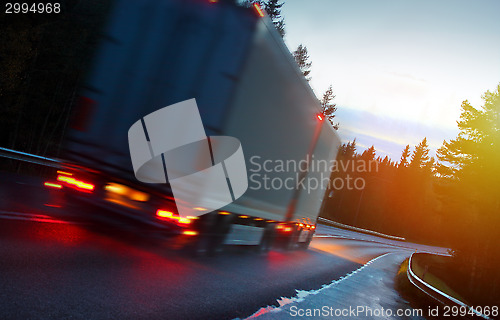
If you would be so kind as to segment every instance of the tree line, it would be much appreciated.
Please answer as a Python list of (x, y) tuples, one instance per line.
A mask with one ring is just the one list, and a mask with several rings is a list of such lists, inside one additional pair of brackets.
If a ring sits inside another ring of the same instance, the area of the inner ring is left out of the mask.
[[(357, 151), (356, 140), (341, 145), (336, 160), (344, 165), (338, 167), (344, 169), (333, 173), (331, 179), (362, 179), (364, 188), (356, 189), (338, 189), (332, 184), (327, 192), (328, 197), (322, 214), (327, 218), (343, 223), (370, 229), (390, 234), (403, 236), (412, 239), (424, 239), (431, 242), (439, 241), (439, 233), (432, 231), (437, 217), (431, 213), (423, 215), (419, 212), (423, 210), (430, 210), (433, 196), (431, 186), (434, 181), (434, 159), (429, 157), (429, 148), (426, 137), (411, 151), (409, 144), (404, 148), (401, 158), (397, 163), (387, 156), (383, 157), (377, 156), (375, 147), (372, 146), (360, 153)], [(356, 166), (347, 165), (348, 163), (361, 161), (367, 163), (376, 161), (376, 170), (366, 171), (359, 171)], [(415, 228), (416, 224), (422, 227)]]
[(401, 158), (396, 162), (386, 157), (377, 157), (374, 145), (361, 153), (357, 152), (356, 141), (341, 145), (337, 157), (340, 162), (360, 160), (378, 162), (378, 169), (374, 172), (358, 172), (350, 166), (338, 166), (347, 170), (332, 173), (332, 179), (349, 177), (365, 179), (366, 184), (363, 190), (329, 189), (326, 193), (322, 216), (343, 223), (405, 237), (410, 241), (421, 242), (449, 247), (453, 255), (453, 264), (448, 271), (456, 273), (456, 278), (464, 282), (470, 295), (497, 302), (500, 297), (500, 273), (496, 270), (499, 263), (500, 219), (500, 83), (494, 91), (487, 91), (483, 96), (483, 105), (475, 108), (467, 101), (462, 102), (460, 118), (457, 122), (459, 131), (457, 137), (443, 143), (436, 153), (437, 159), (428, 156), (430, 151), (426, 137), (412, 149), (408, 144), (402, 151)]

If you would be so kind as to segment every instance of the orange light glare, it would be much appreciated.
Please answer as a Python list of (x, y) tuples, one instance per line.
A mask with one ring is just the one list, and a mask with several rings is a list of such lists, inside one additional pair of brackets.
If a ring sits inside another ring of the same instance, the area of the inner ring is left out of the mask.
[(116, 183), (110, 182), (112, 183), (108, 183), (105, 187), (106, 192), (107, 191), (131, 200), (141, 202), (145, 202), (149, 200), (149, 195), (146, 193), (139, 191), (133, 189), (127, 186)]
[(249, 218), (249, 216), (243, 215), (241, 216), (239, 217), (241, 218)]
[(198, 232), (190, 230), (187, 230), (183, 231), (184, 236), (185, 235), (188, 235), (193, 236), (198, 235)]
[(253, 220), (257, 221), (261, 221), (264, 219), (260, 218), (256, 218)]
[(317, 227), (315, 226), (311, 226), (311, 229), (315, 229)]
[(48, 187), (60, 189), (62, 188), (62, 185), (54, 183), (46, 182), (43, 184)]
[(141, 202), (145, 202), (149, 200), (149, 195), (145, 193), (140, 192), (136, 191), (138, 192), (132, 193), (130, 195), (130, 199), (136, 201)]
[(208, 209), (201, 207), (196, 207), (192, 209), (195, 209), (193, 210), (201, 211), (205, 211)]
[(187, 216), (186, 218), (191, 220), (195, 220), (200, 218), (196, 216), (195, 216)]
[(263, 11), (258, 3), (254, 3), (253, 5), (256, 11), (260, 17), (264, 17), (264, 13)]
[(285, 229), (284, 227), (284, 232), (288, 232), (292, 231), (292, 228), (290, 227), (286, 227)]
[(320, 114), (318, 114), (317, 117), (320, 121), (323, 121), (323, 116)]
[(113, 183), (109, 183), (109, 184), (105, 186), (105, 190), (115, 193), (120, 194), (125, 194), (126, 192), (124, 186)]
[(219, 214), (222, 215), (230, 215), (230, 213), (225, 211), (219, 211)]

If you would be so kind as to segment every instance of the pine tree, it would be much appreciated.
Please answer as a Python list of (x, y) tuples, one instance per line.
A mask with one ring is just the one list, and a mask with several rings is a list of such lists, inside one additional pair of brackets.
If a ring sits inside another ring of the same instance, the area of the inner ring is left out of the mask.
[[(450, 235), (453, 241), (452, 246), (459, 265), (468, 268), (470, 283), (472, 288), (480, 288), (471, 294), (481, 294), (494, 300), (498, 301), (500, 282), (500, 276), (497, 270), (500, 259), (498, 255), (498, 243), (500, 243), (500, 234), (497, 229), (500, 224), (500, 201), (498, 195), (500, 187), (500, 83), (493, 92), (487, 91), (483, 96), (484, 105), (480, 108), (473, 107), (467, 100), (462, 103), (460, 119), (458, 123), (459, 132), (456, 138), (444, 142), (437, 152), (439, 163), (436, 170), (446, 183), (441, 191), (443, 202), (442, 214), (448, 217), (454, 232)], [(477, 286), (480, 282), (488, 285)]]
[(367, 161), (370, 161), (375, 159), (376, 153), (374, 146), (373, 145), (367, 149), (361, 154), (361, 158)]
[(483, 96), (484, 104), (483, 108), (479, 109), (474, 108), (467, 100), (462, 103), (461, 107), (462, 111), (458, 125), (460, 131), (457, 138), (453, 139), (448, 142), (444, 141), (442, 147), (438, 149), (437, 154), (440, 162), (439, 171), (440, 175), (458, 178), (463, 178), (467, 172), (486, 173), (488, 176), (491, 173), (499, 174), (498, 164), (500, 161), (500, 83), (494, 92), (487, 91)]
[(348, 142), (345, 149), (345, 157), (348, 158), (352, 158), (355, 156), (356, 152), (356, 140), (355, 138), (352, 142)]
[(311, 77), (308, 77), (311, 71), (310, 69), (312, 64), (313, 63), (309, 61), (310, 59), (306, 46), (303, 46), (301, 43), (293, 53), (294, 58), (307, 81), (310, 81)]
[(383, 165), (390, 166), (391, 164), (390, 158), (386, 155), (381, 162)]
[(333, 120), (336, 116), (335, 113), (337, 109), (336, 104), (331, 102), (335, 97), (333, 93), (332, 85), (330, 85), (323, 95), (322, 100), (321, 98), (320, 103), (322, 107), (322, 112), (332, 125), (335, 130), (338, 130), (339, 126), (339, 123), (334, 123)]
[(398, 166), (398, 168), (403, 168), (408, 167), (409, 164), (408, 159), (409, 155), (410, 157), (410, 147), (408, 144), (403, 151)]
[(279, 0), (268, 0), (264, 5), (264, 9), (265, 9), (269, 17), (272, 21), (277, 30), (283, 39), (285, 35), (285, 24), (284, 19), (281, 15), (281, 9), (284, 3), (284, 2), (279, 3)]
[(426, 166), (429, 160), (429, 156), (428, 155), (430, 150), (426, 138), (424, 138), (415, 148), (414, 152), (413, 152), (411, 157), (411, 161), (409, 165), (410, 168), (422, 168)]

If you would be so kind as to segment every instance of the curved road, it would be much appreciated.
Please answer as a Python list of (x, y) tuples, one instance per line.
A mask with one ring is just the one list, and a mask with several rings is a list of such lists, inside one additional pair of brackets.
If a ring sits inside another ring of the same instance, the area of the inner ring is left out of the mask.
[(166, 244), (105, 229), (97, 230), (91, 223), (67, 223), (47, 217), (2, 213), (0, 218), (0, 318), (5, 319), (221, 319), (246, 318), (269, 305), (278, 306), (277, 299), (296, 296), (296, 290), (315, 290), (356, 270), (372, 259), (390, 252), (398, 252), (398, 262), (419, 246), (406, 243), (401, 247), (379, 238), (378, 241), (352, 240), (347, 238), (363, 238), (367, 236), (324, 226), (318, 228), (318, 237), (312, 242), (310, 250), (290, 252), (272, 251), (267, 255), (260, 255), (243, 250), (235, 251), (212, 258), (192, 258), (170, 248)]

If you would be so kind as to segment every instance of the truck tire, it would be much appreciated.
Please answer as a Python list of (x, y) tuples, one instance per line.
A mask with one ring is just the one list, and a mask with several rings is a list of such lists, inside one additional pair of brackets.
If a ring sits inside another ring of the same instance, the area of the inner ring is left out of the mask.
[(312, 235), (310, 235), (304, 243), (299, 243), (299, 249), (303, 250), (307, 250), (309, 247), (310, 243), (312, 240)]
[(297, 249), (299, 243), (298, 242), (299, 230), (294, 226), (293, 225), (293, 230), (285, 243), (285, 250), (290, 251)]
[(275, 235), (274, 225), (273, 225), (269, 223), (263, 228), (265, 229), (261, 240), (258, 246), (256, 251), (259, 253), (268, 253), (272, 247)]

